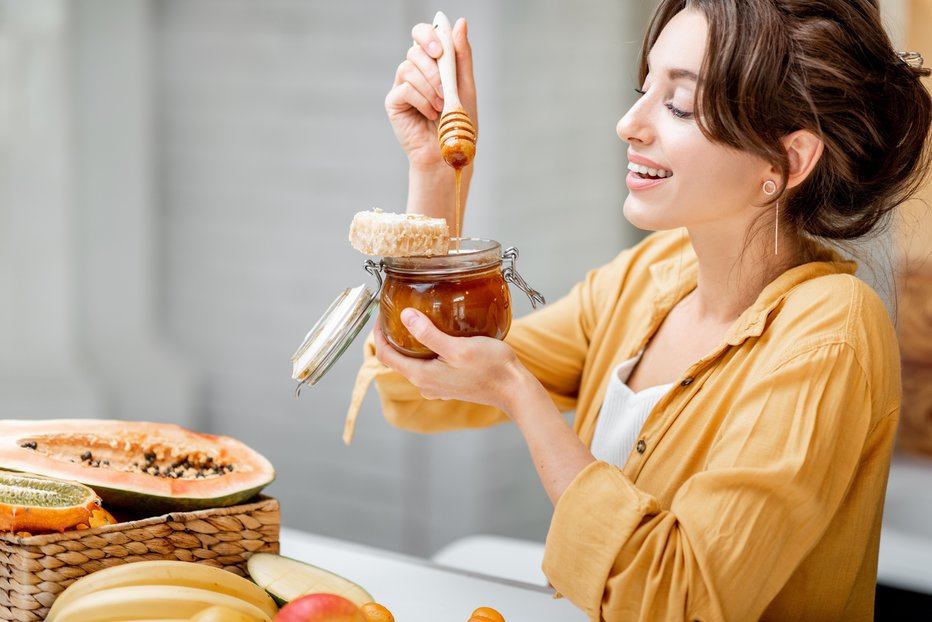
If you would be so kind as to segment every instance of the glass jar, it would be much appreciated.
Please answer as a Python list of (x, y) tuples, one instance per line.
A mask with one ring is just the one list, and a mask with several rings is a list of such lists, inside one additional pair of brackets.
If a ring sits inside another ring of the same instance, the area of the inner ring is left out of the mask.
[(400, 314), (403, 309), (410, 307), (422, 312), (445, 334), (460, 337), (484, 336), (503, 340), (511, 326), (512, 310), (510, 292), (502, 269), (503, 257), (500, 244), (493, 240), (465, 238), (459, 240), (458, 249), (455, 239), (448, 254), (440, 257), (385, 257), (382, 265), (385, 277), (381, 292), (380, 313), (380, 325), (387, 341), (397, 350), (408, 356), (425, 358), (437, 356), (412, 336), (401, 321)]
[(362, 329), (372, 312), (378, 307), (380, 314), (380, 326), (388, 342), (397, 350), (411, 357), (431, 358), (437, 355), (415, 339), (401, 322), (400, 312), (409, 307), (422, 311), (443, 332), (458, 337), (481, 336), (504, 340), (511, 325), (512, 309), (508, 283), (514, 284), (527, 294), (534, 308), (545, 303), (544, 298), (529, 286), (518, 273), (515, 264), (519, 253), (513, 246), (503, 252), (498, 241), (478, 238), (453, 238), (448, 255), (428, 257), (384, 257), (380, 261), (368, 260), (364, 264), (366, 271), (378, 278), (379, 286), (373, 293), (364, 285), (344, 291), (317, 322), (292, 358), (294, 379), (299, 382), (298, 390), (305, 384), (315, 384), (330, 368)]

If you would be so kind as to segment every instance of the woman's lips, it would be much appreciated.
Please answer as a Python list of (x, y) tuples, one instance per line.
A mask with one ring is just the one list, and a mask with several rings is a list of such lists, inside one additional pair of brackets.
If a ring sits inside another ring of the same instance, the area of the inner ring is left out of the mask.
[(633, 191), (638, 190), (645, 190), (653, 187), (669, 179), (673, 176), (672, 170), (666, 169), (654, 162), (638, 154), (628, 151), (628, 158), (629, 162), (627, 167), (629, 171), (626, 179), (626, 183), (629, 189)]
[(645, 178), (633, 172), (629, 172), (626, 178), (626, 184), (630, 191), (637, 191), (646, 190), (669, 181), (672, 177), (658, 178)]

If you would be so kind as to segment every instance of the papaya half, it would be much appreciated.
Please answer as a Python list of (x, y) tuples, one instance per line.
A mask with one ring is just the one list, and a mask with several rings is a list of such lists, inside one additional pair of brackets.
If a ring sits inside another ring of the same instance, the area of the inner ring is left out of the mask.
[(99, 496), (89, 487), (73, 482), (59, 480), (33, 474), (0, 470), (0, 531), (21, 532), (38, 532), (63, 531), (89, 520), (95, 511), (101, 511)]
[(0, 468), (33, 473), (61, 479), (78, 481), (92, 488), (109, 508), (119, 508), (134, 514), (154, 515), (174, 511), (185, 511), (233, 505), (248, 500), (274, 480), (275, 472), (268, 460), (241, 442), (229, 437), (194, 432), (173, 424), (108, 420), (63, 419), (38, 421), (22, 420), (0, 420)]

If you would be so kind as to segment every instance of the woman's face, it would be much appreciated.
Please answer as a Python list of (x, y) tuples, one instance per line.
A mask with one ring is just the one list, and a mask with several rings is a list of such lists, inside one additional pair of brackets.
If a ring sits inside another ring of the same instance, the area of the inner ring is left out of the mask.
[(639, 99), (618, 123), (616, 129), (620, 138), (628, 143), (629, 171), (626, 180), (630, 193), (624, 204), (624, 216), (636, 227), (647, 230), (666, 230), (686, 226), (693, 232), (710, 228), (733, 227), (742, 234), (758, 211), (753, 205), (762, 203), (761, 186), (770, 168), (762, 159), (709, 141), (701, 132), (694, 117), (694, 105), (698, 75), (705, 55), (708, 27), (704, 15), (699, 11), (688, 9), (677, 14), (664, 28), (648, 55), (648, 73)]

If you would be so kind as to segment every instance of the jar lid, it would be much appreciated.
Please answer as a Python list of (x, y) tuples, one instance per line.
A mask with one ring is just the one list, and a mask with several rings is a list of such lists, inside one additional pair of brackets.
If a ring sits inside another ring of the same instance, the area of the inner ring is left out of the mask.
[(361, 331), (378, 305), (379, 290), (373, 293), (365, 284), (353, 288), (344, 290), (333, 302), (305, 337), (304, 341), (292, 357), (293, 369), (292, 378), (299, 382), (295, 394), (300, 394), (300, 388), (306, 384), (313, 385), (325, 375)]
[(446, 255), (395, 257), (383, 257), (383, 264), (386, 271), (398, 274), (443, 275), (481, 269), (501, 264), (503, 257), (500, 243), (489, 238), (451, 238), (451, 247)]

